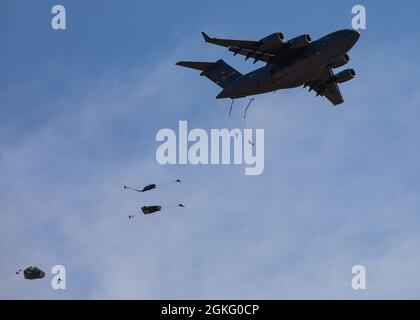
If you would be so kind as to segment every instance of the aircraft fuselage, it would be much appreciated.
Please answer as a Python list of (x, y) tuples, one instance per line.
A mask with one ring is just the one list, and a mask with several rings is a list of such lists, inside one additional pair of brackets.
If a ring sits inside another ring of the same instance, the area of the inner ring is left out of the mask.
[(232, 81), (216, 98), (236, 98), (265, 93), (281, 89), (294, 88), (307, 84), (318, 77), (321, 73), (335, 61), (347, 53), (355, 44), (359, 37), (359, 33), (353, 30), (349, 29), (334, 32), (318, 40), (314, 41), (302, 48), (296, 50), (296, 54), (289, 57), (282, 61), (276, 61), (258, 69), (248, 73)]

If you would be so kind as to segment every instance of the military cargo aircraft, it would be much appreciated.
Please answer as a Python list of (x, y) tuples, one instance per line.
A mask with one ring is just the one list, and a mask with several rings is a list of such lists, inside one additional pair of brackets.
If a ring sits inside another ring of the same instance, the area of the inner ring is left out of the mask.
[(245, 56), (245, 61), (253, 57), (254, 63), (261, 60), (267, 64), (262, 67), (244, 75), (239, 72), (222, 60), (215, 62), (202, 62), (180, 61), (175, 64), (195, 69), (202, 71), (201, 74), (217, 84), (223, 89), (216, 98), (228, 98), (235, 99), (300, 86), (309, 87), (309, 91), (315, 90), (317, 96), (324, 96), (334, 105), (342, 104), (343, 100), (338, 84), (348, 81), (354, 78), (356, 74), (353, 69), (346, 69), (334, 75), (332, 69), (340, 67), (349, 62), (348, 52), (356, 43), (360, 36), (357, 31), (348, 29), (331, 33), (313, 42), (308, 33), (284, 42), (283, 33), (277, 32), (257, 41), (212, 38), (202, 32), (205, 42), (226, 47), (235, 55), (239, 54)]

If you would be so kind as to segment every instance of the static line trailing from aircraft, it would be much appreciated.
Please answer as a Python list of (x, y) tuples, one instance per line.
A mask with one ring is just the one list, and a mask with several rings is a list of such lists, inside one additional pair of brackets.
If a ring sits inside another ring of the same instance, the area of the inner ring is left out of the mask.
[(245, 60), (253, 58), (255, 63), (259, 61), (267, 62), (265, 66), (244, 75), (228, 65), (225, 61), (207, 62), (180, 61), (175, 64), (195, 69), (202, 71), (200, 75), (205, 76), (223, 89), (216, 98), (229, 98), (233, 99), (275, 91), (281, 89), (295, 88), (300, 86), (309, 87), (309, 91), (315, 90), (317, 96), (324, 96), (334, 105), (342, 104), (343, 100), (338, 84), (348, 81), (354, 78), (356, 74), (353, 69), (347, 69), (335, 74), (331, 70), (340, 67), (349, 62), (348, 52), (356, 43), (361, 35), (352, 28), (331, 33), (315, 41), (307, 34), (302, 35), (285, 42), (283, 34), (279, 32), (274, 33), (258, 41), (238, 40), (212, 38), (202, 32), (205, 42), (227, 47), (231, 52), (245, 56)]

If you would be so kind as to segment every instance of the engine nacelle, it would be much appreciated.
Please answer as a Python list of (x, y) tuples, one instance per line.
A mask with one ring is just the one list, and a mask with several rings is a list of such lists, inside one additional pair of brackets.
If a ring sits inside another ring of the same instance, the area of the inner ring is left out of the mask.
[(350, 58), (348, 54), (344, 54), (344, 55), (335, 60), (330, 64), (330, 68), (338, 68), (346, 64), (350, 61)]
[(309, 44), (310, 44), (312, 40), (309, 34), (306, 34), (299, 36), (290, 40), (287, 42), (290, 46), (292, 48), (300, 48), (304, 47)]
[(346, 82), (354, 78), (356, 74), (356, 73), (354, 69), (347, 69), (340, 72), (333, 77), (333, 81), (340, 83)]
[(277, 49), (281, 47), (283, 43), (284, 35), (280, 32), (276, 32), (260, 40), (261, 44), (262, 43), (258, 50), (263, 52), (266, 51), (273, 50)]

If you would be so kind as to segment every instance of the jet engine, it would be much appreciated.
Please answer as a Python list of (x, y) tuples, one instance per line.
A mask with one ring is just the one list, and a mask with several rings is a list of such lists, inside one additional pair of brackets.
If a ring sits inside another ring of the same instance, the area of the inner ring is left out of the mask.
[(290, 46), (292, 48), (297, 48), (295, 49), (301, 48), (311, 43), (312, 40), (309, 34), (306, 34), (299, 36), (290, 40), (287, 42)]
[(348, 54), (344, 54), (344, 55), (340, 57), (335, 60), (330, 64), (330, 68), (338, 68), (346, 64), (350, 61), (350, 58)]
[(344, 70), (335, 75), (332, 80), (338, 83), (343, 83), (348, 81), (354, 78), (356, 74), (355, 70), (353, 69), (347, 69), (345, 70)]
[(276, 32), (260, 40), (261, 44), (262, 43), (258, 50), (263, 52), (265, 51), (274, 50), (280, 48), (283, 43), (284, 35), (280, 32)]

